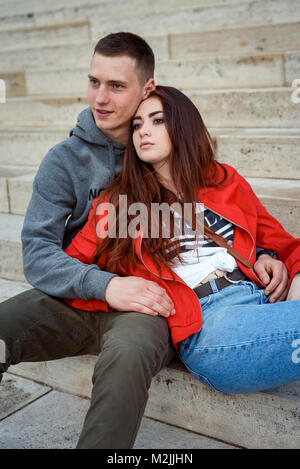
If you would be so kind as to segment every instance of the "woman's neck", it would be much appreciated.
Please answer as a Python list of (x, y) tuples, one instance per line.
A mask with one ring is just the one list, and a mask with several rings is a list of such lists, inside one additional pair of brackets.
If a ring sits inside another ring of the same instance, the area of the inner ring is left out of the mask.
[(175, 186), (170, 171), (170, 167), (168, 163), (169, 162), (166, 162), (162, 164), (156, 164), (158, 165), (152, 164), (153, 168), (157, 174), (160, 181), (163, 186), (172, 192), (176, 195), (178, 194), (178, 191)]

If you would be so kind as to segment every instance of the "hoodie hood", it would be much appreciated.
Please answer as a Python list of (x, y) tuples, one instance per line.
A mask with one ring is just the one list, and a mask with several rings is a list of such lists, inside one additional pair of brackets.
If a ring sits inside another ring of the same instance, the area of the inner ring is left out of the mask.
[(77, 119), (77, 123), (75, 128), (70, 131), (70, 137), (74, 135), (87, 142), (90, 143), (103, 146), (113, 146), (115, 150), (124, 151), (124, 146), (118, 143), (114, 142), (105, 136), (101, 131), (96, 125), (92, 112), (90, 107), (83, 110), (79, 115)]

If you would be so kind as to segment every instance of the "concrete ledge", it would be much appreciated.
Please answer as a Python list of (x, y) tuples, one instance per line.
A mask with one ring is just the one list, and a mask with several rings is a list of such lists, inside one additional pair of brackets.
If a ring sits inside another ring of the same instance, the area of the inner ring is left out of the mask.
[(0, 192), (1, 196), (0, 205), (0, 212), (24, 215), (32, 193), (32, 184), (37, 168), (33, 167), (7, 166), (0, 165)]
[(96, 16), (91, 19), (91, 38), (95, 39), (110, 32), (123, 31), (129, 30), (137, 34), (145, 35), (176, 34), (191, 32), (207, 31), (224, 30), (240, 27), (260, 26), (268, 24), (297, 23), (300, 19), (300, 13), (298, 0), (289, 0), (289, 2), (282, 0), (275, 0), (271, 1), (259, 1), (245, 2), (241, 1), (233, 4), (223, 5), (212, 5), (205, 7), (188, 8), (185, 10), (171, 10), (165, 16), (159, 13), (126, 18), (126, 17), (119, 18), (117, 23), (114, 18), (107, 18), (105, 22), (99, 22)]
[[(37, 384), (29, 380), (14, 376), (10, 374), (5, 374), (1, 386), (0, 420), (2, 419), (0, 429), (0, 449), (68, 449), (75, 448), (79, 437), (86, 413), (90, 404), (88, 400), (68, 393), (55, 391), (49, 388)], [(166, 449), (234, 449), (234, 447), (207, 437), (147, 418), (143, 418), (133, 449), (153, 449), (157, 448)]]
[[(156, 62), (155, 82), (162, 85), (171, 85), (175, 87), (189, 89), (240, 88), (284, 86), (283, 65), (283, 55), (267, 55), (265, 56), (251, 56), (213, 57), (184, 60), (171, 60)], [(71, 69), (39, 69), (26, 71), (27, 94), (32, 96), (48, 94), (52, 95), (67, 93), (81, 93), (87, 85), (88, 68), (81, 68), (75, 67)]]
[(206, 56), (236, 54), (247, 54), (252, 53), (258, 54), (279, 53), (293, 50), (297, 52), (300, 48), (299, 23), (287, 23), (285, 24), (266, 24), (259, 26), (248, 27), (251, 25), (243, 27), (238, 26), (234, 29), (227, 29), (216, 31), (208, 31), (186, 32), (183, 34), (173, 34), (169, 36), (169, 42), (170, 58), (174, 59), (189, 58), (198, 58), (202, 56)]
[[(273, 390), (245, 395), (231, 395), (216, 392), (204, 386), (191, 376), (180, 362), (176, 360), (168, 368), (164, 368), (153, 380), (150, 390), (149, 401), (144, 415), (163, 422), (247, 448), (298, 448), (300, 444), (300, 382), (290, 383), (288, 390)], [(25, 363), (10, 367), (11, 373), (31, 379), (57, 389), (61, 389), (81, 396), (90, 397), (91, 389), (91, 378), (96, 357), (92, 356), (83, 356), (64, 359), (51, 362), (31, 363)]]
[[(261, 88), (198, 90), (184, 89), (185, 94), (187, 94), (200, 111), (205, 123), (208, 127), (221, 128), (235, 127), (239, 129), (256, 128), (281, 128), (300, 129), (300, 121), (299, 105), (291, 102), (292, 88), (288, 87), (277, 87), (273, 88)], [(88, 105), (86, 96), (80, 95), (70, 95), (42, 96), (36, 97), (8, 98), (7, 103), (0, 106), (0, 124), (3, 129), (14, 127), (43, 128), (51, 126), (64, 128), (67, 126), (74, 127), (78, 114)]]
[(10, 128), (4, 130), (0, 130), (0, 165), (6, 165), (9, 160), (11, 165), (22, 165), (27, 164), (29, 168), (39, 166), (43, 158), (50, 149), (56, 144), (69, 137), (69, 129), (59, 129), (51, 128), (39, 130), (38, 129)]
[[(281, 129), (275, 128), (265, 129), (249, 128), (241, 129), (223, 128), (208, 128), (217, 145), (218, 160), (233, 166), (245, 177), (255, 177), (285, 179), (293, 179), (300, 174), (299, 147), (300, 143), (300, 129)], [(19, 165), (38, 166), (50, 148), (68, 137), (70, 128), (52, 128), (30, 129), (13, 127), (0, 130), (0, 165), (6, 165), (8, 160), (11, 165)]]
[(4, 31), (0, 32), (0, 50), (11, 51), (19, 47), (18, 44), (23, 44), (23, 48), (47, 46), (50, 45), (62, 45), (68, 43), (79, 43), (82, 41), (86, 41), (90, 40), (89, 24), (86, 20), (81, 22), (70, 24), (56, 25), (40, 27), (17, 29), (13, 31)]

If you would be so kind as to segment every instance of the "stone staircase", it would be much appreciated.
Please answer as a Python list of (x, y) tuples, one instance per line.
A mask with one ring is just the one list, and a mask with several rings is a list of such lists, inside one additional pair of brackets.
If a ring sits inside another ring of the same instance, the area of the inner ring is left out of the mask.
[[(107, 0), (63, 0), (52, 0), (49, 4), (35, 0), (0, 0), (0, 78), (6, 82), (7, 102), (0, 105), (0, 278), (0, 296), (2, 300), (27, 288), (22, 270), (20, 233), (36, 170), (47, 150), (66, 137), (76, 122), (77, 115), (87, 104), (85, 93), (88, 69), (94, 45), (104, 34), (124, 30), (143, 35), (152, 46), (157, 59), (155, 82), (179, 87), (195, 102), (216, 142), (219, 160), (233, 165), (245, 176), (269, 211), (295, 236), (300, 236), (300, 104), (292, 102), (292, 81), (300, 76), (300, 0), (294, 0), (166, 0), (130, 0), (116, 0), (113, 4)], [(300, 381), (276, 390), (244, 396), (232, 396), (220, 394), (206, 388), (188, 375), (183, 367), (176, 363), (160, 373), (153, 382), (146, 414), (164, 422), (175, 425), (237, 445), (249, 448), (295, 448), (300, 446)], [(20, 365), (12, 368), (13, 373), (80, 395), (89, 396), (94, 357), (82, 357), (54, 362)]]

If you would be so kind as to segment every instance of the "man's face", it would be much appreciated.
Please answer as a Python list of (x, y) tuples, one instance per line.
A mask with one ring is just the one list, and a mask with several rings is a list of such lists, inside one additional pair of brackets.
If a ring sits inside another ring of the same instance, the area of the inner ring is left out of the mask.
[(125, 144), (127, 140), (131, 119), (142, 99), (146, 97), (145, 90), (147, 85), (140, 84), (138, 73), (135, 67), (135, 59), (127, 56), (113, 57), (108, 57), (95, 53), (92, 59), (89, 76), (88, 92), (87, 93), (90, 106), (97, 126), (106, 136), (115, 141)]

